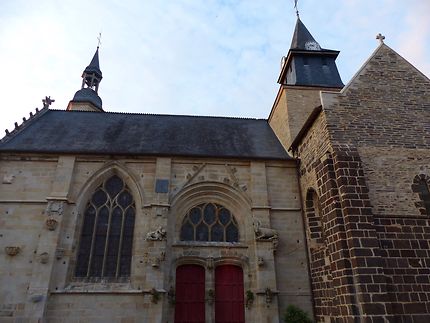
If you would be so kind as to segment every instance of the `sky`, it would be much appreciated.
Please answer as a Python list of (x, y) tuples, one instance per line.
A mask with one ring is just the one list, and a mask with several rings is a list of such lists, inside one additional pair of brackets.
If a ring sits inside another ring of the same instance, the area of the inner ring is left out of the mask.
[[(15, 122), (22, 123), (22, 119), (37, 107), (42, 108), (42, 100), (46, 95), (55, 100), (51, 109), (65, 109), (76, 91), (81, 88), (81, 73), (89, 63), (97, 47), (97, 36), (101, 31), (100, 66), (104, 76), (99, 89), (105, 111), (140, 113), (175, 114), (267, 118), (279, 87), (277, 83), (281, 57), (287, 55), (296, 21), (294, 0), (72, 0), (16, 0), (0, 2), (0, 139), (4, 134), (4, 129), (13, 130)], [(302, 21), (322, 47), (341, 51), (337, 63), (343, 82), (347, 83), (377, 47), (376, 34), (381, 33), (386, 36), (385, 43), (409, 61), (429, 78), (430, 71), (430, 0), (298, 0), (298, 7)]]

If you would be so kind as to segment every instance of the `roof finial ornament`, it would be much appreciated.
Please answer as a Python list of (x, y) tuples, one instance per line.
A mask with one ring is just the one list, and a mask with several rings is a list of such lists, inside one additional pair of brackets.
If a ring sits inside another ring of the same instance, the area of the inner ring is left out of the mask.
[(45, 99), (42, 99), (43, 104), (43, 108), (49, 108), (50, 105), (54, 102), (55, 102), (55, 100), (50, 98), (50, 96), (45, 96)]
[(97, 49), (100, 47), (101, 43), (101, 32), (99, 32), (99, 36), (97, 37), (98, 41)]
[(297, 10), (296, 11), (297, 18), (301, 18), (299, 16), (298, 5), (297, 7), (298, 0), (294, 0), (295, 2), (295, 6), (293, 7)]
[(385, 36), (384, 36), (380, 33), (379, 32), (376, 36), (376, 39), (380, 41), (381, 44), (385, 43), (384, 42)]

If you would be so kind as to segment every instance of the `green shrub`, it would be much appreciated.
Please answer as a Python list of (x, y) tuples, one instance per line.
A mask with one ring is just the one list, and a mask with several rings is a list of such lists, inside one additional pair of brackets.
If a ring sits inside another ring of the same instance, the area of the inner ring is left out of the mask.
[(296, 306), (292, 305), (289, 305), (286, 310), (284, 317), (284, 322), (287, 323), (312, 323), (312, 321), (309, 317), (308, 314)]

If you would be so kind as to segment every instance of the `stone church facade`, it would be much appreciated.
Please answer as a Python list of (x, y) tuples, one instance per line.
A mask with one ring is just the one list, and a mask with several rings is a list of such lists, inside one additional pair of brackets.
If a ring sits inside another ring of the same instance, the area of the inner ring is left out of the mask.
[(339, 52), (322, 48), (298, 18), (289, 54), (284, 60), (279, 78), (280, 88), (268, 120), (236, 118), (153, 115), (104, 112), (97, 90), (102, 79), (97, 50), (89, 66), (84, 70), (82, 84), (65, 110), (53, 110), (46, 106), (5, 136), (0, 144), (0, 322), (280, 322), (287, 305), (293, 304), (307, 312), (318, 322), (430, 322), (430, 149), (430, 80), (382, 42), (346, 87), (341, 81), (335, 61)]

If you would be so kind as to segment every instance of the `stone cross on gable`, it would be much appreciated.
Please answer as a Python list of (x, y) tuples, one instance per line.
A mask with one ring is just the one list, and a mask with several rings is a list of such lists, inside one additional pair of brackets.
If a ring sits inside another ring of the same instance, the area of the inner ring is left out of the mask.
[(48, 108), (54, 101), (55, 103), (55, 100), (50, 98), (50, 96), (45, 96), (45, 99), (42, 99), (43, 105), (44, 108)]
[(376, 37), (376, 39), (380, 41), (381, 44), (384, 43), (385, 36), (383, 36), (380, 32)]

